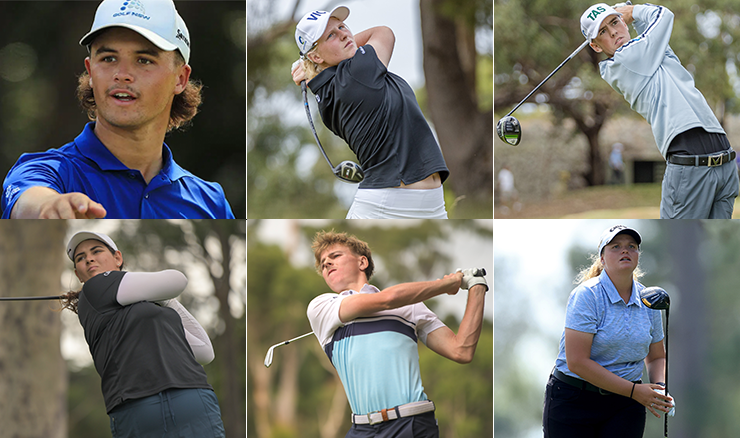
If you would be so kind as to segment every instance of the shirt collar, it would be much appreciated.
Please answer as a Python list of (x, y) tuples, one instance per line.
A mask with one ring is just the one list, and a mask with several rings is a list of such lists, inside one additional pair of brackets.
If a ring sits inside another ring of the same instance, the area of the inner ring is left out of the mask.
[(376, 287), (372, 285), (365, 283), (359, 292), (349, 289), (344, 291), (339, 294), (342, 295), (351, 295), (359, 293), (377, 293), (381, 291)]
[[(599, 276), (601, 284), (604, 288), (611, 303), (615, 304), (619, 302), (624, 302), (619, 294), (619, 293), (611, 280), (605, 270), (603, 270)], [(627, 306), (634, 305), (640, 306), (637, 290), (637, 283), (633, 278), (632, 282), (631, 295), (629, 300), (626, 304)]]
[[(103, 171), (129, 171), (130, 169), (118, 160), (102, 142), (97, 137), (94, 132), (95, 122), (88, 122), (80, 135), (75, 138), (75, 144), (82, 155), (87, 158), (96, 163), (99, 168)], [(159, 174), (166, 176), (169, 180), (174, 181), (186, 176), (187, 172), (178, 165), (174, 160), (170, 149), (166, 143), (163, 143), (163, 167)]]

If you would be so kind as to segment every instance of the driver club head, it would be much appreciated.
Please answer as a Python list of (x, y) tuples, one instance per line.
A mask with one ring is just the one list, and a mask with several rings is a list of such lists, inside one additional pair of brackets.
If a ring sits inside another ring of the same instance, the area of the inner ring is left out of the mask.
[(521, 127), (519, 122), (514, 116), (505, 116), (498, 121), (496, 128), (497, 133), (500, 139), (510, 145), (514, 146), (518, 145), (521, 139)]
[(354, 183), (360, 183), (364, 178), (364, 171), (359, 164), (350, 161), (344, 161), (334, 168), (333, 173), (340, 179), (347, 182)]
[(652, 287), (648, 287), (642, 290), (640, 294), (640, 298), (644, 305), (651, 309), (660, 310), (667, 310), (670, 306), (670, 298), (667, 292), (663, 289), (659, 287), (654, 286)]

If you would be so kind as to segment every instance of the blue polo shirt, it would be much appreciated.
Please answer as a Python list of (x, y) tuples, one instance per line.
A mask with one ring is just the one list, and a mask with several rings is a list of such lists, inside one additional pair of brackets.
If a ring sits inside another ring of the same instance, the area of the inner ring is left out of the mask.
[(3, 184), (2, 209), (2, 218), (9, 218), (14, 204), (26, 189), (36, 186), (48, 187), (62, 194), (76, 192), (85, 194), (93, 200), (103, 205), (107, 212), (106, 218), (153, 219), (179, 218), (234, 219), (233, 214), (222, 188), (218, 183), (204, 181), (182, 168), (174, 161), (169, 147), (163, 142), (163, 169), (147, 184), (139, 171), (130, 169), (118, 160), (94, 134), (94, 122), (89, 122), (75, 140), (58, 149), (50, 149), (44, 152), (23, 154), (9, 172)]
[[(565, 327), (574, 330), (594, 335), (591, 350), (591, 359), (618, 376), (630, 381), (642, 379), (643, 361), (648, 355), (650, 344), (661, 341), (664, 337), (660, 310), (651, 309), (643, 305), (639, 298), (639, 293), (645, 286), (633, 280), (632, 293), (628, 303), (624, 302), (606, 272), (602, 271), (600, 275), (584, 282), (572, 291), (567, 304)], [(564, 331), (560, 343), (560, 349), (555, 368), (567, 375), (581, 378), (568, 369), (565, 348)]]

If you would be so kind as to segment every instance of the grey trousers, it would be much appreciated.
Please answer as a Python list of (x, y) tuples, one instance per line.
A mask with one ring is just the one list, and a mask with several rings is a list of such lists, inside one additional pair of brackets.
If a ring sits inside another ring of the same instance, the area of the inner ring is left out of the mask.
[(735, 199), (738, 195), (739, 185), (737, 164), (733, 161), (717, 167), (684, 166), (668, 163), (662, 184), (662, 193), (660, 209), (660, 219), (728, 219), (732, 217)]

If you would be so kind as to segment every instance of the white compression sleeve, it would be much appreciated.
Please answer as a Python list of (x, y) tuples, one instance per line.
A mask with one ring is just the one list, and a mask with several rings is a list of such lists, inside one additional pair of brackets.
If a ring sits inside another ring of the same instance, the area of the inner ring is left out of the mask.
[(175, 299), (171, 299), (166, 302), (165, 306), (173, 309), (180, 315), (185, 332), (187, 340), (194, 354), (196, 361), (203, 365), (212, 362), (215, 356), (211, 342), (207, 334), (203, 328), (198, 322), (193, 315), (189, 313), (185, 307), (181, 303)]
[(187, 285), (188, 281), (184, 274), (178, 271), (172, 269), (156, 272), (127, 272), (120, 283), (116, 298), (119, 303), (124, 306), (143, 301), (148, 301), (155, 302), (174, 298), (180, 295)]

